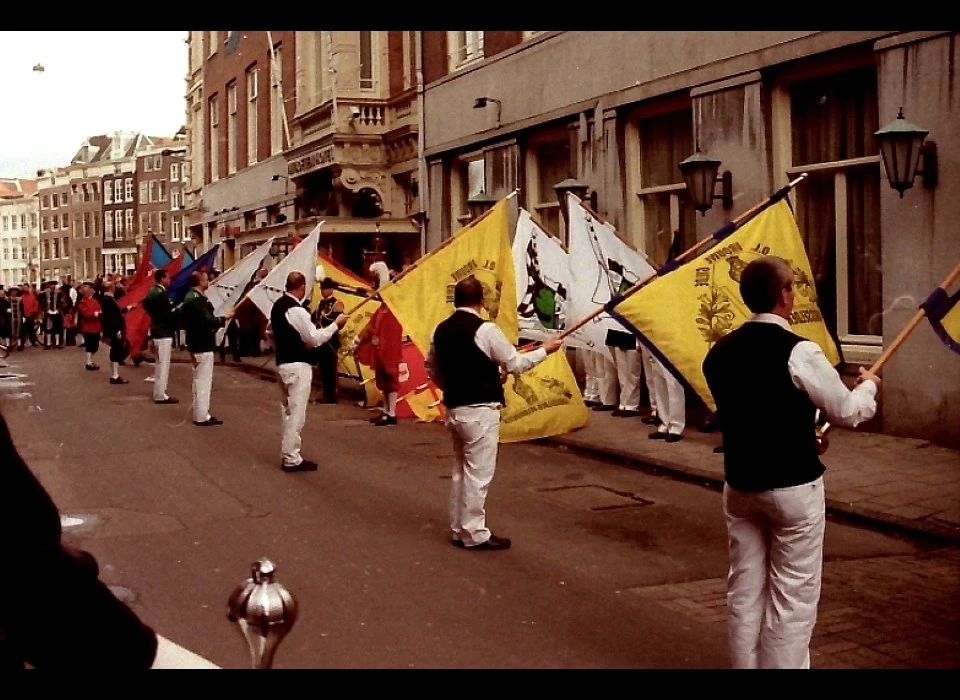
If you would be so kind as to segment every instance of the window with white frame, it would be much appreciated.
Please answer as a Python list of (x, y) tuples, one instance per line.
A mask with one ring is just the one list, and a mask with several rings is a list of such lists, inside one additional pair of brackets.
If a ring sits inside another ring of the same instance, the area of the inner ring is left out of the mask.
[(247, 106), (246, 112), (247, 126), (246, 134), (247, 148), (247, 166), (252, 165), (258, 162), (258, 150), (257, 146), (258, 124), (257, 112), (258, 98), (258, 68), (252, 67), (246, 73), (246, 84)]
[(373, 90), (375, 87), (375, 54), (374, 45), (375, 32), (371, 31), (359, 31), (359, 59), (360, 63), (359, 78), (359, 88), (362, 90)]
[(64, 237), (61, 239), (61, 244), (60, 249), (63, 258), (68, 258), (70, 254), (69, 241), (69, 237)]
[(49, 204), (49, 197), (48, 195), (44, 195), (41, 199), (41, 209), (48, 209), (50, 205)]
[(137, 232), (134, 229), (134, 213), (133, 209), (126, 209), (124, 213), (124, 222), (126, 233), (132, 236)]
[(143, 168), (144, 172), (151, 172), (153, 169), (153, 162), (152, 158), (148, 156), (143, 158)]
[(154, 211), (148, 213), (148, 231), (152, 231), (154, 233), (159, 233), (158, 216), (158, 212)]
[[(18, 230), (18, 225), (19, 221), (17, 215), (10, 216), (11, 224), (11, 230)], [(4, 217), (4, 223), (6, 223), (6, 217)], [(5, 228), (6, 231), (6, 227)]]
[(124, 198), (126, 202), (134, 202), (133, 191), (133, 178), (124, 178)]
[(283, 151), (283, 133), (284, 105), (282, 91), (282, 54), (280, 46), (274, 48), (274, 57), (271, 61), (271, 122), (270, 126), (271, 140), (271, 156)]
[(36, 213), (31, 213), (31, 227), (32, 229), (36, 229), (38, 225), (38, 214)]
[(171, 219), (171, 240), (175, 242), (180, 241), (182, 232), (182, 217), (174, 215)]
[(170, 163), (170, 180), (174, 182), (180, 180), (180, 163)]
[(41, 242), (41, 256), (42, 260), (48, 260), (51, 258), (50, 253), (50, 239), (43, 239)]
[(141, 205), (148, 202), (148, 181), (141, 181), (139, 184), (139, 197), (138, 201)]
[(479, 60), (483, 58), (484, 31), (472, 31), (452, 32), (448, 31), (449, 63), (449, 70), (453, 71), (460, 67)]
[(159, 202), (167, 202), (167, 182), (164, 178), (159, 181)]
[(41, 218), (41, 232), (47, 232), (49, 229), (49, 222), (48, 217), (45, 216)]
[(139, 230), (145, 233), (150, 233), (151, 231), (149, 224), (149, 216), (148, 212), (141, 212), (139, 218)]
[(55, 237), (52, 241), (52, 258), (57, 259), (61, 258), (60, 249), (60, 239)]
[(158, 180), (150, 180), (148, 183), (148, 202), (152, 203), (158, 201)]
[(61, 229), (68, 230), (70, 226), (69, 221), (69, 214), (64, 212), (61, 216)]
[(9, 229), (9, 216), (5, 215), (3, 216), (2, 217), (2, 230), (4, 231), (8, 231)]
[(115, 179), (114, 182), (114, 192), (113, 203), (122, 203), (123, 199), (123, 183), (122, 179)]
[(207, 31), (207, 56), (213, 56), (217, 52), (219, 40), (219, 31)]
[(110, 241), (114, 240), (114, 229), (112, 212), (107, 212), (104, 216), (104, 241)]
[(468, 204), (468, 200), (481, 192), (485, 192), (485, 160), (482, 153), (463, 155), (459, 160), (455, 176), (460, 184), (451, 191), (458, 193), (454, 205), (454, 211), (457, 222), (462, 226), (469, 222), (471, 218)]
[(238, 134), (237, 130), (238, 126), (237, 119), (237, 88), (236, 81), (227, 86), (227, 104), (228, 110), (227, 135), (227, 170), (228, 174), (234, 174), (237, 170), (237, 148)]
[(68, 192), (64, 191), (60, 193), (60, 206), (67, 206), (68, 204)]
[(838, 337), (848, 362), (869, 362), (877, 358), (882, 343), (883, 317), (880, 212), (881, 164), (874, 132), (880, 127), (876, 67), (872, 62), (864, 67), (792, 82), (786, 77), (777, 84), (777, 90), (789, 99), (789, 113), (781, 112), (775, 125), (790, 135), (790, 151), (786, 171), (790, 179), (805, 171), (809, 175), (802, 186), (794, 189), (796, 218), (812, 269), (818, 304), (828, 328)]
[(60, 221), (60, 215), (53, 215), (51, 222), (51, 230), (58, 231), (60, 227), (59, 223)]
[(209, 99), (208, 117), (210, 126), (209, 143), (210, 179), (211, 182), (219, 179), (219, 114), (218, 97), (215, 95)]
[(123, 214), (123, 210), (114, 210), (114, 219), (115, 237), (121, 240), (124, 236), (124, 227), (123, 223), (124, 221)]
[(167, 232), (168, 212), (162, 210), (159, 214), (159, 233), (164, 236)]
[(171, 191), (171, 210), (178, 210), (182, 208), (182, 191), (178, 188), (172, 188)]
[(113, 189), (110, 181), (104, 182), (104, 204), (113, 204)]

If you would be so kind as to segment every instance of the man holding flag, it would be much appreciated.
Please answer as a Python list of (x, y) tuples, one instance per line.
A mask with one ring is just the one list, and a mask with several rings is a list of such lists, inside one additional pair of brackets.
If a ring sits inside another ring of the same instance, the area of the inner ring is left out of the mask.
[(809, 668), (809, 645), (816, 618), (821, 586), (822, 552), (825, 522), (824, 467), (818, 455), (815, 433), (817, 408), (836, 424), (853, 427), (875, 415), (878, 378), (861, 367), (859, 385), (849, 391), (819, 345), (791, 331), (790, 323), (798, 281), (789, 262), (772, 254), (752, 261), (740, 271), (740, 296), (753, 315), (745, 323), (717, 340), (703, 361), (703, 373), (714, 401), (723, 436), (725, 481), (723, 495), (730, 561), (727, 583), (728, 624), (732, 663), (735, 668)]
[(166, 394), (173, 341), (177, 326), (174, 315), (172, 302), (167, 291), (170, 283), (170, 276), (167, 270), (161, 268), (154, 272), (155, 283), (142, 303), (142, 307), (149, 314), (151, 321), (150, 334), (157, 349), (157, 358), (154, 377), (153, 398), (155, 404), (178, 404), (179, 400)]
[(444, 392), (443, 401), (446, 411), (445, 422), (453, 439), (455, 458), (449, 505), (452, 545), (473, 550), (502, 550), (511, 547), (510, 539), (493, 535), (486, 525), (485, 499), (496, 468), (500, 427), (500, 409), (506, 402), (500, 368), (509, 373), (519, 374), (537, 365), (562, 346), (562, 338), (546, 340), (540, 348), (520, 354), (496, 324), (483, 319), (484, 287), (472, 274), (456, 283), (454, 290), (454, 312), (435, 328), (425, 365), (429, 377)]

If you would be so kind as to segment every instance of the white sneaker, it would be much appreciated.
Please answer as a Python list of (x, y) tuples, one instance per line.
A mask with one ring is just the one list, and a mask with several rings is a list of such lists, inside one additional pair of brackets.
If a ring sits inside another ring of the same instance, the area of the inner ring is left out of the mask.
[(155, 381), (155, 377), (151, 376), (144, 378), (145, 383), (146, 382), (148, 382), (152, 383)]

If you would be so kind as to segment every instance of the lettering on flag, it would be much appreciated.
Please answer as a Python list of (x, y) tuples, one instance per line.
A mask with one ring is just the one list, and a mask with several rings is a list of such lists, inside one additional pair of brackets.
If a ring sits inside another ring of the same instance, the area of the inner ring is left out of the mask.
[(570, 432), (587, 424), (589, 414), (581, 395), (572, 369), (564, 351), (560, 350), (550, 355), (543, 362), (519, 375), (509, 375), (504, 385), (506, 404), (501, 410), (501, 422), (499, 442), (506, 443), (537, 439)]
[(793, 332), (818, 344), (832, 365), (840, 364), (839, 353), (820, 311), (811, 269), (795, 219), (787, 201), (782, 200), (765, 209), (733, 233), (699, 256), (654, 280), (614, 306), (610, 314), (633, 332), (686, 388), (696, 393), (712, 411), (716, 408), (702, 372), (702, 362), (710, 348), (721, 338), (753, 316), (739, 293), (740, 275), (748, 263), (767, 255), (776, 255), (786, 260), (795, 271), (795, 305), (789, 321)]

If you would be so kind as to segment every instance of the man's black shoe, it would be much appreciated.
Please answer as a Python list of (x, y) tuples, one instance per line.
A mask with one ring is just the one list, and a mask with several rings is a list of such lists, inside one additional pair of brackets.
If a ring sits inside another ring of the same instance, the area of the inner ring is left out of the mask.
[(111, 384), (128, 384), (129, 382), (123, 378), (121, 377), (111, 377), (110, 380), (109, 380)]
[(490, 538), (486, 541), (477, 545), (466, 547), (465, 548), (469, 550), (502, 550), (509, 549), (511, 545), (511, 540), (507, 538), (501, 538), (491, 534)]
[(667, 439), (668, 435), (666, 432), (661, 432), (657, 431), (652, 433), (648, 435), (648, 438), (653, 440), (662, 439)]
[(657, 426), (661, 424), (661, 420), (657, 416), (653, 415), (649, 415), (641, 418), (641, 422), (647, 425), (657, 425)]
[(154, 403), (160, 405), (166, 405), (179, 404), (179, 400), (173, 397), (169, 397), (162, 400), (155, 400)]
[(397, 424), (397, 420), (395, 416), (390, 416), (384, 413), (380, 417), (373, 421), (373, 425), (378, 426), (395, 425)]
[(632, 417), (639, 416), (640, 412), (638, 410), (625, 409), (617, 411), (612, 414), (622, 417)]
[(86, 364), (84, 369), (91, 371), (99, 370), (99, 366), (95, 364)]
[(591, 408), (595, 406), (601, 405), (599, 401), (591, 400), (586, 400), (585, 398), (584, 402), (585, 406), (586, 406)]
[(211, 417), (205, 421), (193, 421), (194, 425), (204, 427), (209, 426), (213, 426), (222, 425), (223, 421), (214, 417)]
[(674, 443), (679, 441), (683, 439), (681, 434), (674, 434), (668, 433), (665, 439), (666, 443)]
[(593, 411), (604, 412), (608, 412), (616, 410), (616, 406), (610, 405), (606, 405), (600, 404), (592, 408)]
[(451, 542), (454, 547), (463, 548), (465, 548), (465, 545), (462, 540), (458, 539), (452, 539)]
[(300, 464), (294, 465), (288, 465), (282, 464), (281, 469), (286, 472), (316, 471), (318, 468), (318, 463), (308, 460), (303, 460)]

